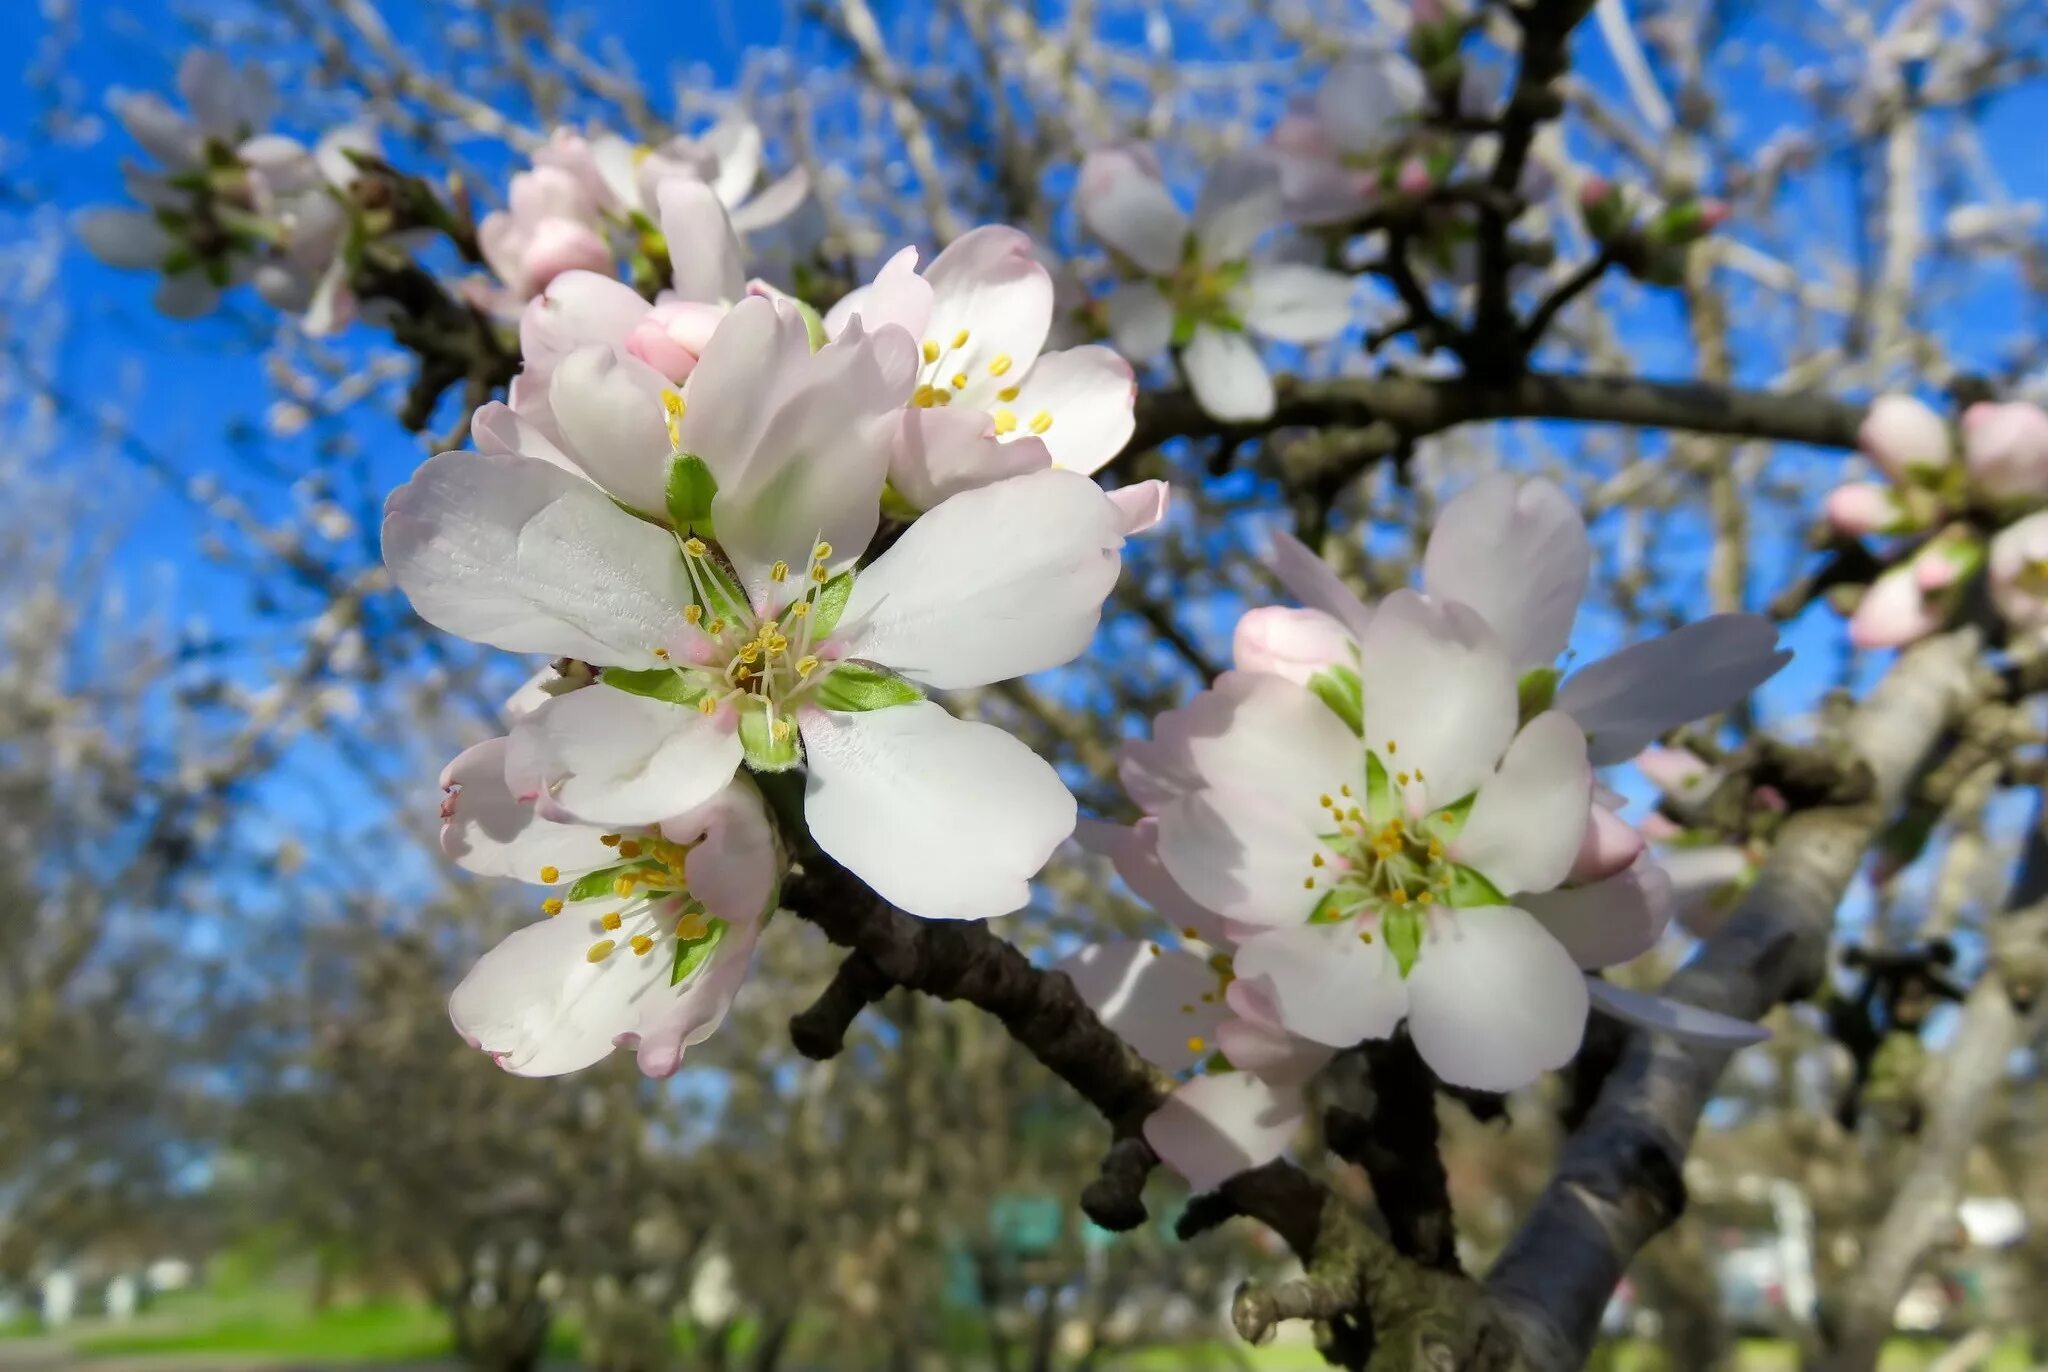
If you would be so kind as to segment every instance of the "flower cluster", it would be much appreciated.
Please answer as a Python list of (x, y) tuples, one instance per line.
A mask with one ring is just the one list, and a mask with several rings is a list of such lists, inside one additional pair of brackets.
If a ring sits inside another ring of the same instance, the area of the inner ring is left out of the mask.
[(1564, 675), (1558, 669), (1590, 571), (1591, 546), (1574, 506), (1555, 485), (1500, 475), (1484, 479), (1447, 506), (1426, 549), (1421, 592), (1401, 590), (1367, 607), (1301, 545), (1281, 539), (1273, 566), (1307, 608), (1251, 611), (1238, 625), (1235, 669), (1123, 752), (1122, 781), (1145, 818), (1099, 841), (1128, 885), (1175, 924), (1182, 946), (1108, 945), (1085, 949), (1068, 964), (1080, 986), (1114, 1024), (1149, 1019), (1155, 1028), (1135, 1045), (1170, 1072), (1205, 1066), (1147, 1126), (1159, 1154), (1199, 1186), (1278, 1154), (1300, 1116), (1299, 1082), (1331, 1052), (1405, 1026), (1423, 1059), (1446, 1082), (1493, 1092), (1517, 1088), (1577, 1052), (1589, 1006), (1682, 1035), (1742, 1042), (1755, 1028), (1623, 990), (1581, 972), (1631, 960), (1657, 941), (1672, 915), (1672, 884), (1594, 781), (1593, 765), (1625, 761), (1661, 732), (1734, 703), (1787, 661), (1767, 619), (1719, 614)]
[(1915, 397), (1893, 394), (1875, 400), (1859, 433), (1859, 446), (1885, 479), (1841, 484), (1827, 496), (1824, 514), (1835, 531), (1851, 537), (1890, 537), (1900, 545), (1897, 557), (1858, 597), (1848, 626), (1852, 643), (1867, 648), (1904, 646), (1940, 629), (1959, 611), (1967, 587), (1982, 573), (1988, 577), (1989, 599), (2014, 634), (2048, 641), (2048, 412), (2023, 402), (1973, 404), (1962, 412), (1959, 436), (1941, 416)]

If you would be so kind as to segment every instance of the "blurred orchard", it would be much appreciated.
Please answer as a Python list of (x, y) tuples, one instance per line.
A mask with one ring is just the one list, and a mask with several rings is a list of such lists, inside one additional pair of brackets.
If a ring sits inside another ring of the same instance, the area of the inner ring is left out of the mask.
[[(15, 0), (0, 148), (0, 484), (0, 1367), (314, 1366), (423, 1356), (474, 1369), (1426, 1368), (2028, 1366), (2048, 1358), (2048, 827), (2040, 801), (2048, 672), (2047, 10), (2029, 0), (808, 0), (748, 6), (713, 0)], [(363, 1343), (365, 1313), (396, 1310), (419, 1337)]]

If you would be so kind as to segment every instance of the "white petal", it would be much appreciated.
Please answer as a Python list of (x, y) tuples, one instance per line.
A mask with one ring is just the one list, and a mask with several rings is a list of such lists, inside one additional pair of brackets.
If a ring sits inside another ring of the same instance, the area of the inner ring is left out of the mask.
[(1167, 519), (1171, 501), (1171, 488), (1166, 481), (1154, 479), (1107, 491), (1107, 497), (1119, 512), (1119, 528), (1127, 539), (1148, 532)]
[(800, 209), (812, 190), (807, 169), (797, 167), (765, 186), (741, 204), (731, 210), (730, 218), (734, 230), (743, 236), (767, 230), (783, 222)]
[(683, 300), (717, 304), (737, 301), (745, 292), (744, 253), (717, 193), (704, 183), (685, 177), (668, 177), (656, 189), (661, 225), (671, 260), (673, 289)]
[(1275, 1086), (1299, 1086), (1320, 1070), (1333, 1056), (1332, 1048), (1296, 1037), (1274, 1025), (1244, 1018), (1231, 1018), (1218, 1025), (1215, 1032), (1218, 1046), (1228, 1062), (1237, 1069), (1254, 1073)]
[(1366, 944), (1356, 920), (1328, 924), (1303, 924), (1264, 932), (1242, 944), (1233, 963), (1238, 977), (1268, 1001), (1285, 1030), (1331, 1048), (1349, 1047), (1363, 1040), (1388, 1037), (1409, 1007), (1409, 990), (1380, 938)]
[(627, 284), (595, 272), (574, 269), (553, 277), (542, 294), (529, 301), (520, 315), (521, 352), (528, 373), (541, 369), (543, 382), (561, 360), (584, 345), (598, 342), (622, 348), (629, 334), (653, 307)]
[(550, 407), (566, 442), (568, 455), (605, 490), (636, 510), (659, 513), (665, 510), (667, 468), (672, 451), (661, 395), (667, 382), (649, 366), (602, 344), (578, 349), (556, 368), (549, 390)]
[(1438, 916), (1408, 980), (1410, 1033), (1423, 1060), (1448, 1084), (1489, 1091), (1513, 1091), (1570, 1061), (1582, 1041), (1587, 1011), (1585, 980), (1563, 945), (1529, 914), (1510, 905), (1461, 910)]
[(684, 877), (691, 892), (713, 916), (731, 921), (758, 921), (764, 917), (781, 873), (775, 833), (757, 786), (744, 771), (704, 804), (661, 823), (662, 834), (673, 842), (692, 845), (685, 859)]
[(1104, 301), (1107, 328), (1114, 346), (1127, 358), (1140, 363), (1150, 360), (1170, 344), (1174, 325), (1173, 309), (1163, 294), (1150, 281), (1136, 281), (1119, 284)]
[(1403, 53), (1388, 47), (1375, 47), (1357, 54), (1328, 72), (1317, 90), (1316, 111), (1338, 146), (1346, 152), (1368, 154), (1378, 151), (1400, 136), (1407, 120), (1422, 109), (1427, 93), (1420, 73)]
[(983, 919), (1015, 911), (1030, 901), (1030, 880), (1075, 828), (1076, 803), (1050, 765), (1005, 731), (981, 722), (957, 720), (937, 704), (919, 702), (854, 714), (807, 710), (798, 721), (809, 759), (805, 810), (813, 836), (823, 849), (888, 900), (914, 915), (934, 919)]
[(1304, 1106), (1300, 1091), (1271, 1085), (1250, 1073), (1241, 1071), (1206, 1074), (1180, 1086), (1144, 1124), (1144, 1136), (1164, 1162), (1198, 1191), (1213, 1190), (1239, 1173), (1279, 1158), (1304, 1120)]
[(1201, 261), (1208, 266), (1240, 261), (1248, 257), (1257, 240), (1280, 223), (1282, 210), (1279, 170), (1270, 159), (1254, 154), (1240, 154), (1223, 159), (1210, 170), (1199, 195), (1191, 224)]
[(888, 477), (896, 493), (918, 510), (931, 510), (955, 494), (1050, 467), (1052, 459), (1042, 443), (1034, 438), (1008, 443), (996, 436), (987, 413), (956, 407), (908, 408), (902, 411)]
[(857, 574), (840, 635), (850, 655), (874, 659), (925, 685), (947, 690), (989, 684), (1068, 663), (1084, 651), (1099, 621), (1101, 607), (1118, 574), (1122, 541), (1117, 510), (1087, 477), (1050, 469), (957, 494), (920, 518), (875, 564)]
[(116, 91), (109, 94), (109, 103), (117, 118), (133, 138), (152, 156), (172, 171), (181, 171), (197, 165), (201, 158), (203, 137), (200, 131), (156, 92), (130, 93)]
[(1587, 988), (1594, 1009), (1609, 1017), (1687, 1042), (1701, 1045), (1734, 1049), (1769, 1039), (1770, 1031), (1755, 1023), (1652, 994), (1628, 989), (1595, 977), (1587, 977)]
[(1271, 536), (1270, 545), (1264, 561), (1285, 589), (1308, 608), (1319, 610), (1334, 617), (1356, 637), (1361, 636), (1371, 617), (1370, 607), (1320, 558), (1291, 534), (1277, 530)]
[(1161, 180), (1141, 161), (1125, 150), (1107, 149), (1090, 153), (1083, 162), (1074, 199), (1084, 223), (1098, 237), (1150, 274), (1169, 276), (1179, 264), (1189, 228), (1188, 221)]
[(1353, 318), (1351, 278), (1307, 265), (1279, 263), (1254, 263), (1233, 295), (1245, 324), (1253, 331), (1270, 338), (1304, 344), (1322, 343), (1340, 334)]
[(687, 410), (679, 426), (680, 448), (705, 460), (723, 491), (744, 482), (757, 462), (763, 432), (808, 371), (812, 350), (805, 322), (794, 306), (752, 295), (736, 304), (714, 331), (684, 387)]
[(1582, 969), (1610, 966), (1630, 961), (1653, 948), (1673, 916), (1672, 883), (1665, 871), (1645, 856), (1625, 871), (1598, 883), (1522, 896), (1518, 902), (1561, 942)]
[(1148, 815), (1133, 826), (1102, 826), (1110, 831), (1106, 851), (1116, 871), (1133, 895), (1148, 905), (1185, 938), (1196, 939), (1213, 947), (1228, 949), (1233, 942), (1222, 917), (1193, 901), (1173, 880), (1158, 854), (1158, 821)]
[(97, 259), (110, 266), (126, 269), (153, 269), (159, 266), (172, 248), (172, 240), (153, 214), (143, 210), (104, 208), (84, 212), (76, 221), (77, 232), (87, 248)]
[[(1050, 273), (1035, 257), (1029, 236), (1005, 226), (987, 225), (968, 231), (946, 247), (924, 272), (933, 294), (931, 318), (923, 337), (942, 349), (941, 378), (958, 372), (994, 385), (986, 366), (1000, 356), (1008, 356), (1016, 374), (1031, 366), (1042, 348), (1051, 324), (1054, 292)], [(964, 333), (967, 341), (956, 347), (953, 341)]]
[(1271, 417), (1276, 403), (1272, 380), (1256, 347), (1243, 332), (1199, 323), (1188, 345), (1180, 351), (1180, 361), (1196, 400), (1210, 417), (1227, 423), (1254, 422)]
[(1630, 646), (1571, 675), (1560, 688), (1555, 706), (1572, 714), (1587, 734), (1592, 762), (1604, 766), (1626, 760), (1669, 729), (1734, 705), (1791, 660), (1790, 651), (1777, 649), (1777, 625), (1761, 615), (1724, 613), (1690, 624), (1661, 637)]
[[(639, 1071), (650, 1078), (666, 1078), (680, 1069), (686, 1049), (707, 1039), (722, 1023), (748, 973), (763, 923), (762, 919), (733, 921), (717, 946), (684, 985), (648, 997), (635, 1030), (619, 1035), (616, 1045), (635, 1050)], [(659, 964), (664, 972), (672, 976), (672, 956), (668, 948), (659, 947), (645, 959)]]
[(492, 401), (478, 408), (471, 419), (471, 436), (478, 453), (494, 456), (519, 456), (541, 460), (583, 479), (589, 478), (539, 425), (502, 402)]
[(1569, 715), (1552, 709), (1534, 719), (1513, 739), (1497, 771), (1481, 784), (1464, 828), (1448, 848), (1453, 859), (1484, 874), (1503, 894), (1548, 891), (1558, 886), (1572, 869), (1586, 832), (1593, 784), (1583, 736)]
[(516, 799), (506, 780), (507, 737), (497, 737), (478, 743), (454, 758), (439, 779), (444, 793), (440, 842), (443, 853), (464, 869), (481, 875), (511, 877), (528, 882), (541, 882), (541, 870), (554, 867), (567, 880), (617, 861), (615, 851), (602, 843), (600, 830), (593, 826), (553, 822), (539, 817), (532, 802)]
[[(1419, 776), (1429, 811), (1467, 796), (1489, 777), (1515, 735), (1519, 710), (1516, 681), (1500, 641), (1476, 612), (1460, 604), (1431, 602), (1409, 590), (1398, 590), (1378, 603), (1360, 641), (1366, 746), (1379, 753), (1390, 772), (1406, 771)], [(1583, 804), (1575, 821), (1583, 825)]]
[(692, 632), (680, 611), (691, 595), (671, 534), (627, 514), (587, 481), (532, 458), (448, 452), (429, 460), (387, 502), (382, 536), (385, 562), (421, 617), (443, 630), (508, 651), (566, 656), (603, 665), (650, 669), (664, 664), (653, 649), (678, 645)]
[(1558, 486), (1541, 479), (1525, 481), (1503, 472), (1485, 477), (1450, 502), (1439, 517), (1428, 544), (1424, 562), (1423, 588), (1432, 598), (1454, 600), (1476, 609), (1501, 639), (1517, 674), (1551, 665), (1564, 650), (1591, 571), (1591, 545), (1577, 508)]
[(1017, 387), (1017, 396), (1008, 404), (1023, 426), (1035, 429), (1039, 415), (1051, 421), (1041, 437), (1054, 462), (1061, 467), (1091, 476), (1120, 452), (1133, 434), (1136, 384), (1130, 364), (1109, 347), (1088, 345), (1041, 356)]
[(759, 126), (744, 117), (726, 117), (720, 119), (703, 137), (702, 141), (717, 157), (717, 173), (713, 184), (720, 202), (728, 206), (736, 206), (744, 202), (759, 176), (763, 163), (763, 138)]
[(932, 288), (917, 271), (918, 249), (905, 246), (882, 266), (872, 283), (847, 294), (828, 311), (823, 321), (829, 337), (838, 337), (855, 317), (861, 318), (869, 331), (891, 323), (922, 339), (927, 333), (932, 309)]
[(1219, 975), (1205, 958), (1181, 948), (1166, 948), (1149, 941), (1124, 940), (1085, 946), (1056, 963), (1053, 970), (1069, 975), (1082, 997), (1106, 1025), (1155, 1066), (1176, 1074), (1205, 1059), (1215, 1046), (1214, 1033), (1226, 1014)]
[(528, 749), (545, 794), (557, 809), (593, 824), (650, 824), (694, 810), (728, 786), (743, 752), (732, 720), (702, 716), (696, 709), (599, 686), (556, 697), (513, 725), (514, 752)]

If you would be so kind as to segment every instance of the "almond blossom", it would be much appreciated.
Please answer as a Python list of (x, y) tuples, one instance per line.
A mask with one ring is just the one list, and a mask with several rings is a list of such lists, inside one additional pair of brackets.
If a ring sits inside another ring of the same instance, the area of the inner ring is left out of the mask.
[(915, 384), (917, 345), (901, 328), (853, 326), (813, 353), (806, 319), (792, 305), (753, 297), (727, 315), (679, 392), (650, 366), (600, 345), (573, 352), (549, 382), (561, 446), (502, 406), (478, 419), (479, 452), (436, 456), (390, 499), (384, 530), (385, 560), (423, 618), (448, 631), (510, 651), (564, 656), (602, 668), (597, 686), (552, 698), (515, 725), (510, 752), (515, 787), (591, 824), (650, 824), (710, 800), (744, 763), (761, 773), (804, 767), (806, 816), (813, 839), (886, 898), (926, 918), (979, 918), (1018, 909), (1028, 898), (1028, 881), (1074, 826), (1074, 801), (1050, 765), (1000, 728), (955, 718), (923, 692), (981, 686), (1068, 663), (1087, 646), (1119, 568), (1124, 513), (1084, 476), (1047, 469), (958, 494), (919, 519), (869, 568), (854, 565), (874, 534), (896, 424)]
[(2031, 515), (2006, 528), (1992, 539), (1989, 550), (1989, 589), (1992, 603), (2014, 632), (2048, 642), (2048, 511)]
[(1182, 211), (1147, 153), (1111, 148), (1091, 153), (1082, 165), (1076, 199), (1081, 218), (1124, 262), (1128, 275), (1106, 302), (1109, 327), (1117, 348), (1132, 360), (1149, 360), (1171, 344), (1198, 403), (1216, 420), (1249, 422), (1269, 417), (1276, 405), (1272, 379), (1251, 335), (1297, 344), (1323, 343), (1341, 332), (1352, 318), (1350, 279), (1315, 266), (1255, 258), (1254, 247), (1284, 220), (1279, 171), (1269, 158), (1241, 157), (1221, 162), (1209, 172), (1191, 217)]
[(1421, 72), (1405, 54), (1387, 46), (1375, 46), (1348, 57), (1323, 76), (1311, 100), (1281, 121), (1271, 136), (1286, 211), (1294, 221), (1306, 225), (1338, 224), (1362, 214), (1384, 187), (1389, 162), (1412, 132), (1428, 96)]
[(622, 1046), (635, 1050), (641, 1072), (658, 1078), (678, 1071), (686, 1050), (716, 1031), (744, 978), (761, 928), (772, 909), (781, 866), (773, 830), (756, 788), (742, 775), (701, 805), (655, 823), (611, 831), (553, 816), (544, 798), (520, 798), (508, 782), (509, 738), (499, 737), (474, 745), (443, 772), (442, 850), (467, 871), (550, 886), (541, 920), (517, 930), (481, 958), (451, 996), (451, 1018), (465, 1038), (515, 1075), (550, 1076), (583, 1069)]
[[(824, 318), (827, 335), (836, 336), (857, 316), (870, 328), (896, 323), (921, 341), (919, 379), (891, 467), (891, 488), (917, 510), (929, 508), (956, 491), (1051, 465), (1092, 475), (1121, 451), (1133, 432), (1136, 386), (1130, 365), (1109, 348), (1093, 344), (1045, 352), (1054, 312), (1055, 282), (1025, 233), (993, 224), (971, 230), (947, 246), (921, 274), (916, 248), (905, 248), (887, 261), (873, 282), (846, 295)], [(976, 459), (964, 467), (954, 460), (962, 455)]]

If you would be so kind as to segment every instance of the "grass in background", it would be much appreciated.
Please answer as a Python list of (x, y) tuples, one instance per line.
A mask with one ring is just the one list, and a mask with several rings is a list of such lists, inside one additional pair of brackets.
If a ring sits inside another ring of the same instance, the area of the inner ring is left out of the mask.
[(78, 1351), (86, 1356), (123, 1354), (209, 1352), (318, 1357), (327, 1361), (414, 1360), (446, 1356), (451, 1351), (446, 1321), (438, 1311), (408, 1303), (388, 1302), (312, 1311), (293, 1301), (280, 1299), (256, 1310), (245, 1310), (169, 1329), (106, 1330), (78, 1340)]

